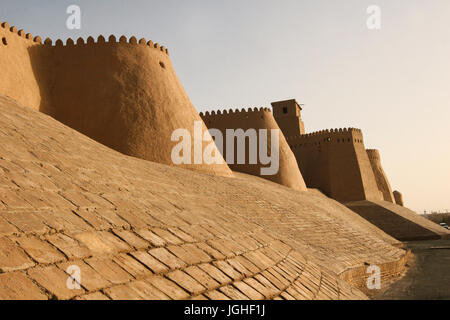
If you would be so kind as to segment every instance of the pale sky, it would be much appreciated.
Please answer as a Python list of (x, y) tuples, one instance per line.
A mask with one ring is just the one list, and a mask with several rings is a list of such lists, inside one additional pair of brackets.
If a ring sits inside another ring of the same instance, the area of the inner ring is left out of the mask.
[[(307, 132), (328, 128), (355, 127), (363, 129), (366, 147), (380, 149), (384, 168), (393, 188), (402, 191), (407, 206), (417, 211), (450, 209), (450, 61), (450, 0), (306, 0), (83, 0), (0, 0), (0, 19), (43, 38), (61, 39), (114, 34), (148, 38), (168, 47), (178, 76), (198, 111), (222, 108), (233, 108), (269, 106), (272, 101), (294, 98), (305, 105), (303, 115)], [(71, 4), (81, 5), (82, 13), (82, 29), (75, 31), (66, 29), (66, 8)], [(366, 9), (370, 5), (378, 5), (382, 11), (382, 25), (379, 31), (368, 30)]]

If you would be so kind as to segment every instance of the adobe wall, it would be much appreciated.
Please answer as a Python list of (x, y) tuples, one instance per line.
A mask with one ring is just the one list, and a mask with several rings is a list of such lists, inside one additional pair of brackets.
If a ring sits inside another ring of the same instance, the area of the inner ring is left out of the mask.
[(273, 114), (276, 121), (280, 128), (286, 136), (294, 136), (300, 134), (305, 134), (305, 129), (304, 124), (301, 117), (301, 113), (302, 109), (295, 99), (280, 101), (271, 103), (273, 110)]
[[(101, 35), (96, 42), (91, 36), (86, 42), (81, 38), (75, 43), (69, 38), (65, 46), (60, 39), (54, 45), (50, 39), (46, 39), (42, 45), (39, 37), (35, 42), (3, 29), (2, 34), (7, 33), (8, 44), (6, 48), (0, 46), (0, 60), (2, 72), (0, 76), (0, 93), (10, 96), (23, 104), (39, 110), (95, 140), (124, 154), (169, 165), (173, 164), (171, 157), (172, 149), (178, 142), (171, 142), (172, 132), (179, 128), (187, 129), (193, 138), (194, 121), (202, 121), (178, 79), (169, 57), (167, 49), (144, 39), (138, 41), (134, 36), (128, 41), (124, 36), (118, 40), (113, 35), (107, 40)], [(232, 174), (224, 160), (222, 164), (184, 164), (180, 167), (228, 176)], [(194, 144), (191, 143), (191, 154), (194, 155)], [(203, 132), (208, 130), (203, 123)], [(203, 147), (207, 146), (210, 142), (204, 142)]]
[(395, 201), (396, 204), (400, 206), (404, 206), (403, 195), (398, 191), (394, 191), (393, 194)]
[(380, 200), (384, 198), (378, 188), (372, 168), (371, 164), (364, 146), (362, 132), (358, 129), (350, 128), (344, 129), (327, 130), (298, 136), (286, 137), (289, 145), (292, 149), (296, 157), (301, 172), (305, 180), (306, 184), (309, 188), (318, 188), (328, 196), (341, 202), (369, 199), (376, 200)]
[(398, 240), (403, 241), (429, 240), (436, 239), (450, 239), (450, 232), (431, 221), (406, 208), (390, 202), (384, 201), (354, 201), (356, 202), (345, 203), (347, 207), (385, 232)]
[(375, 176), (376, 182), (380, 191), (382, 192), (384, 200), (390, 202), (395, 203), (394, 196), (388, 179), (385, 173), (381, 164), (380, 154), (378, 150), (368, 149), (367, 152), (373, 171)]
[(40, 90), (38, 83), (34, 75), (31, 59), (29, 52), (30, 48), (39, 46), (40, 37), (35, 38), (29, 33), (26, 34), (24, 30), (19, 30), (15, 27), (11, 26), (6, 22), (2, 22), (0, 29), (0, 93), (8, 96), (16, 100), (21, 104), (32, 108), (38, 110), (41, 101)]
[[(268, 129), (268, 134), (267, 136), (268, 154), (271, 154), (271, 141), (270, 130), (275, 129), (279, 130), (279, 170), (277, 174), (272, 176), (260, 176), (260, 168), (269, 166), (261, 163), (258, 155), (258, 164), (249, 164), (249, 156), (248, 151), (250, 150), (249, 141), (246, 141), (246, 149), (245, 164), (237, 164), (237, 140), (235, 140), (234, 164), (229, 164), (230, 168), (234, 171), (242, 172), (261, 177), (297, 190), (303, 191), (307, 190), (305, 183), (299, 169), (294, 155), (289, 147), (283, 134), (274, 118), (270, 109), (265, 108), (255, 109), (248, 109), (223, 111), (200, 113), (207, 127), (211, 129), (219, 129), (224, 137), (223, 154), (226, 155), (226, 145), (225, 138), (227, 129), (241, 129), (245, 131), (249, 129), (255, 129), (258, 133), (260, 129)], [(259, 145), (258, 150), (259, 155)]]

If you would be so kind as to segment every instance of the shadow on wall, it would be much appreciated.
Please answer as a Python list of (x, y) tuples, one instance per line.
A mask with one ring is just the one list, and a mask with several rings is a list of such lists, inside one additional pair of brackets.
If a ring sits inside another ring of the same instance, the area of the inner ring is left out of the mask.
[[(194, 121), (202, 121), (184, 90), (174, 70), (166, 49), (143, 39), (138, 42), (133, 36), (128, 42), (125, 37), (121, 37), (118, 43), (113, 35), (107, 41), (101, 35), (96, 42), (90, 37), (86, 44), (82, 38), (75, 43), (69, 39), (65, 46), (59, 39), (53, 47), (49, 39), (42, 45), (28, 48), (34, 75), (38, 83), (41, 97), (39, 110), (53, 117), (59, 121), (101, 143), (122, 153), (151, 161), (172, 165), (171, 152), (177, 142), (170, 141), (173, 131), (180, 128), (190, 131), (193, 137)], [(185, 164), (180, 167), (197, 170), (219, 175), (229, 176), (232, 174), (224, 160), (223, 164)], [(203, 123), (203, 132), (208, 130)], [(204, 142), (204, 147), (210, 143)]]

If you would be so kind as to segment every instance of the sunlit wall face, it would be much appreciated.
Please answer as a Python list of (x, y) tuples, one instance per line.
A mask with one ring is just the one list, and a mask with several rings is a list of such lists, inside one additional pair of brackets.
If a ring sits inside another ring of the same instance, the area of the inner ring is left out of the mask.
[[(364, 130), (366, 147), (380, 149), (384, 168), (391, 181), (392, 187), (402, 192), (407, 206), (417, 211), (450, 209), (450, 145), (449, 140), (450, 102), (450, 40), (450, 2), (446, 0), (425, 1), (421, 0), (318, 0), (312, 1), (288, 0), (278, 1), (248, 0), (244, 1), (174, 0), (97, 0), (93, 1), (59, 0), (1, 0), (0, 19), (34, 34), (55, 39), (73, 38), (111, 34), (142, 37), (160, 42), (168, 47), (181, 80), (198, 111), (221, 107), (269, 106), (272, 101), (295, 98), (304, 103), (303, 117), (307, 131), (338, 127), (358, 127)], [(70, 30), (66, 28), (67, 6), (77, 4), (82, 10), (81, 30)], [(381, 15), (380, 29), (370, 30), (366, 24), (371, 15), (366, 12), (370, 5), (378, 5)]]

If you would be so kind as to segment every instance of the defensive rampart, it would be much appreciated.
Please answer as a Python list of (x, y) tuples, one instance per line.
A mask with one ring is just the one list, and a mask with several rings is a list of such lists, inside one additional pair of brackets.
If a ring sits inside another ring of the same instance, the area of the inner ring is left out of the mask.
[[(235, 151), (232, 160), (233, 164), (227, 159), (229, 165), (232, 170), (262, 177), (272, 181), (292, 188), (298, 190), (306, 191), (306, 186), (298, 167), (296, 160), (274, 118), (269, 108), (256, 108), (245, 110), (214, 111), (200, 114), (208, 128), (220, 130), (224, 138), (223, 149), (223, 155), (227, 154), (226, 130), (231, 129), (235, 130), (242, 129), (245, 133), (250, 129), (255, 129), (258, 141), (251, 142), (248, 136), (245, 141), (245, 164), (238, 164), (238, 155), (237, 151), (238, 143), (238, 139), (235, 139), (234, 145)], [(277, 130), (279, 138), (279, 171), (274, 175), (261, 175), (261, 168), (267, 168), (269, 165), (261, 161), (260, 153), (271, 155), (271, 130)], [(260, 129), (266, 129), (267, 133), (263, 132), (267, 140), (267, 150), (261, 150), (260, 142), (263, 137)], [(252, 150), (259, 155), (254, 164), (251, 164), (249, 153)]]
[[(75, 42), (69, 38), (64, 45), (60, 39), (53, 44), (49, 38), (42, 43), (41, 37), (34, 37), (4, 23), (0, 29), (0, 37), (8, 44), (0, 46), (0, 92), (13, 98), (19, 102), (50, 115), (59, 121), (96, 140), (105, 145), (125, 154), (152, 161), (172, 165), (171, 151), (178, 141), (171, 141), (173, 131), (180, 128), (185, 129), (194, 137), (194, 121), (202, 121), (183, 88), (174, 70), (166, 48), (145, 39), (137, 40), (134, 36), (128, 40), (123, 36), (118, 40), (112, 35), (107, 41), (102, 35), (96, 41), (91, 36), (85, 41), (80, 38)], [(190, 164), (194, 161), (182, 165), (182, 167), (223, 175), (230, 175), (231, 171), (226, 164)], [(191, 154), (194, 155), (194, 144), (191, 142)], [(204, 149), (210, 142), (203, 142)], [(202, 124), (204, 132), (208, 129)]]
[(367, 152), (370, 161), (375, 177), (378, 188), (382, 193), (384, 200), (390, 202), (395, 203), (394, 196), (388, 179), (385, 173), (381, 164), (380, 154), (378, 150), (368, 149)]
[(370, 199), (377, 200), (382, 200), (382, 195), (378, 188), (370, 162), (364, 146), (362, 133), (360, 129), (349, 128), (347, 129), (336, 129), (328, 130), (302, 135), (287, 137), (287, 141), (295, 155), (301, 172), (305, 180), (307, 186), (311, 188), (318, 188), (328, 196), (341, 202)]

